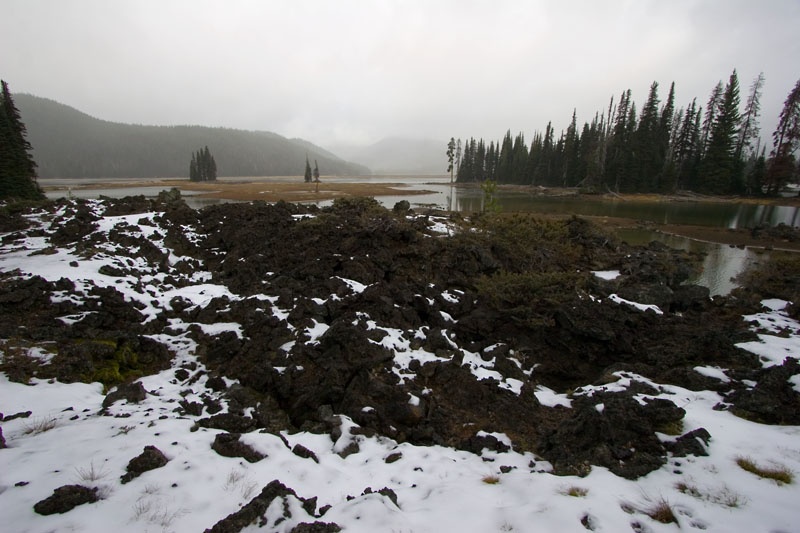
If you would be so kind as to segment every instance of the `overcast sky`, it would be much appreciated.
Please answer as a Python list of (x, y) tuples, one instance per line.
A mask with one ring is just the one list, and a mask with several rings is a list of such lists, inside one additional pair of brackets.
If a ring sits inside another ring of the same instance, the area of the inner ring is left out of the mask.
[(290, 137), (302, 137), (327, 147), (345, 142), (367, 144), (388, 136), (441, 139), (471, 136), (498, 139), (509, 129), (530, 136), (551, 121), (557, 132), (567, 127), (574, 107), (580, 123), (590, 121), (596, 111), (606, 108), (610, 97), (630, 88), (640, 110), (652, 81), (659, 81), (662, 101), (675, 81), (678, 107), (687, 106), (695, 96), (704, 105), (714, 85), (737, 68), (744, 102), (751, 81), (762, 71), (766, 78), (762, 101), (762, 138), (770, 137), (785, 97), (800, 76), (800, 0), (395, 0), (2, 0), (0, 7), (0, 75), (13, 90), (51, 98), (105, 120), (158, 125), (194, 124), (271, 131)]

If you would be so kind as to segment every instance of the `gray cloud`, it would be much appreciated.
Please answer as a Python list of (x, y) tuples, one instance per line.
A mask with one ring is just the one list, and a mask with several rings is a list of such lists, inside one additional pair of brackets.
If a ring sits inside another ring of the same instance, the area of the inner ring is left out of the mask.
[(678, 107), (686, 105), (695, 97), (704, 104), (717, 80), (726, 81), (732, 69), (737, 67), (744, 99), (751, 80), (762, 70), (767, 78), (762, 103), (762, 137), (770, 135), (785, 96), (800, 75), (800, 42), (795, 35), (800, 23), (800, 4), (794, 0), (775, 0), (759, 3), (743, 0), (626, 0), (612, 1), (572, 0), (556, 2), (515, 0), (366, 1), (352, 0), (248, 1), (166, 0), (4, 0), (0, 27), (0, 74), (14, 90), (52, 98), (107, 120), (152, 124), (198, 124), (273, 131), (322, 143), (371, 142), (390, 135), (445, 139), (451, 136), (498, 138), (508, 129), (530, 135), (552, 121), (557, 131), (566, 127), (574, 107), (582, 123), (607, 106), (609, 97), (629, 88), (640, 107), (653, 80), (660, 82), (662, 99), (675, 80)]

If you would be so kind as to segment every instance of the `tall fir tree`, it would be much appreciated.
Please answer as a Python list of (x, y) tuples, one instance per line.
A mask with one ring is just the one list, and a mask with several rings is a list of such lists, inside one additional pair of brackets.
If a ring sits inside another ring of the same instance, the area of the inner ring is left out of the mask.
[(773, 147), (768, 161), (765, 179), (767, 187), (767, 195), (777, 195), (786, 183), (794, 177), (798, 171), (795, 165), (795, 153), (800, 147), (800, 78), (788, 95), (784, 103), (775, 132), (773, 134)]
[(659, 192), (674, 192), (676, 188), (677, 178), (677, 170), (669, 156), (671, 149), (671, 141), (674, 137), (676, 128), (674, 122), (676, 118), (675, 105), (675, 83), (672, 81), (668, 95), (667, 100), (661, 110), (659, 125), (656, 138), (656, 147), (654, 168), (656, 172), (655, 190)]
[(515, 139), (513, 147), (511, 171), (511, 182), (515, 184), (523, 184), (525, 181), (526, 170), (528, 157), (528, 152), (523, 133), (520, 132)]
[(312, 171), (309, 160), (307, 155), (306, 159), (304, 177), (304, 182), (309, 183), (312, 181)]
[(758, 161), (758, 147), (753, 145), (759, 138), (760, 130), (759, 126), (760, 104), (761, 93), (765, 80), (763, 71), (753, 81), (742, 113), (740, 126), (734, 152), (732, 179), (732, 188), (733, 192), (750, 194), (754, 192), (753, 185), (754, 181), (751, 179), (749, 169)]
[(629, 180), (626, 189), (630, 191), (651, 190), (656, 189), (656, 178), (663, 165), (663, 161), (659, 161), (659, 132), (660, 134), (658, 84), (655, 80), (651, 85), (648, 97), (642, 109), (638, 124), (630, 140), (635, 158), (631, 159), (629, 171)]
[(699, 133), (699, 108), (698, 110), (696, 97), (685, 111), (678, 127), (674, 143), (672, 149), (672, 159), (675, 165), (677, 176), (676, 189), (682, 189), (688, 187), (692, 184), (694, 164), (698, 141)]
[(46, 198), (37, 181), (36, 164), (31, 153), (32, 147), (26, 137), (27, 133), (22, 117), (14, 102), (7, 83), (0, 80), (1, 89), (0, 96), (0, 199), (39, 200)]
[(496, 179), (497, 183), (510, 183), (511, 181), (513, 169), (513, 140), (509, 129), (503, 139), (499, 154), (499, 158), (497, 166)]
[(561, 176), (561, 185), (571, 187), (576, 185), (579, 180), (577, 176), (579, 151), (579, 139), (577, 129), (577, 113), (574, 107), (571, 120), (564, 137)]
[(631, 103), (631, 92), (629, 88), (622, 93), (614, 112), (613, 125), (607, 147), (606, 164), (604, 181), (606, 186), (612, 188), (618, 193), (627, 173), (627, 165), (629, 146), (629, 139), (627, 138), (629, 114)]
[(733, 70), (719, 103), (709, 137), (708, 144), (700, 170), (701, 191), (715, 194), (726, 194), (731, 192), (733, 183), (734, 160), (736, 140), (740, 121), (739, 106), (739, 85), (736, 70)]
[(532, 184), (537, 185), (549, 185), (551, 175), (553, 154), (554, 150), (554, 132), (551, 121), (547, 123), (542, 143), (541, 153), (534, 171), (533, 176)]

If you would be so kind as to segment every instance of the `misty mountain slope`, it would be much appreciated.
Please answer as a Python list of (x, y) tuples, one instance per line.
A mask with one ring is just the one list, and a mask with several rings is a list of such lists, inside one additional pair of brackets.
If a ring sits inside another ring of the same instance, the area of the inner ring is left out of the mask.
[(413, 139), (394, 137), (389, 137), (367, 146), (338, 146), (334, 148), (339, 154), (348, 159), (369, 167), (375, 174), (406, 174), (433, 175), (445, 174), (447, 166), (446, 149), (447, 142), (427, 139)]
[(239, 130), (196, 126), (147, 126), (115, 123), (98, 119), (55, 101), (26, 94), (17, 94), (15, 100), (28, 131), (28, 139), (34, 148), (33, 155), (39, 167), (39, 176), (43, 178), (131, 178), (187, 176), (191, 153), (207, 145), (215, 158), (221, 176), (255, 176), (302, 175), (306, 157), (317, 160), (323, 175), (355, 175), (370, 174), (369, 169), (340, 159), (331, 153), (305, 141), (288, 139), (272, 132)]

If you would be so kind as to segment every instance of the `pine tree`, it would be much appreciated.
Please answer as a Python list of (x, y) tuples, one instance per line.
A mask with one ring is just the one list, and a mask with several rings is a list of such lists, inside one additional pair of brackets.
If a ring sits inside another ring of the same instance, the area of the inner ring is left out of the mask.
[(712, 91), (706, 106), (701, 133), (698, 156), (702, 159), (707, 151), (712, 129), (716, 118), (723, 92), (723, 85), (720, 80)]
[(682, 119), (678, 128), (674, 144), (672, 148), (673, 160), (676, 169), (677, 177), (676, 189), (681, 189), (690, 185), (693, 178), (693, 171), (699, 134), (698, 130), (699, 126), (698, 120), (700, 112), (697, 107), (696, 97), (684, 113)]
[(304, 181), (309, 184), (312, 180), (312, 171), (309, 160), (307, 155), (306, 160), (305, 170), (304, 177)]
[(663, 162), (659, 160), (659, 112), (658, 82), (652, 82), (647, 100), (642, 110), (637, 127), (631, 138), (632, 149), (635, 154), (635, 158), (631, 160), (631, 166), (629, 170), (630, 178), (627, 188), (630, 191), (654, 190), (657, 176), (663, 166)]
[(315, 165), (313, 171), (313, 177), (315, 182), (319, 182), (320, 180), (320, 174), (318, 164), (316, 158), (315, 160)]
[[(456, 167), (456, 173), (457, 173), (461, 163), (462, 153), (462, 142), (460, 138), (459, 138), (456, 143), (455, 163)], [(451, 180), (452, 182), (452, 178), (451, 176)]]
[(578, 163), (578, 152), (579, 150), (578, 143), (577, 122), (576, 109), (573, 109), (573, 113), (570, 124), (567, 129), (564, 139), (563, 150), (564, 148), (561, 173), (561, 185), (571, 187), (577, 184), (576, 174)]
[(452, 183), (455, 167), (455, 156), (456, 144), (455, 140), (452, 136), (449, 142), (448, 142), (446, 154), (448, 159), (448, 164), (447, 171), (450, 175), (451, 181)]
[(704, 156), (700, 171), (700, 190), (715, 194), (725, 194), (731, 191), (734, 166), (734, 153), (740, 118), (739, 109), (739, 87), (737, 74), (735, 69), (730, 77), (720, 101), (708, 141), (708, 148)]
[(529, 152), (528, 160), (526, 166), (526, 178), (525, 183), (529, 185), (535, 185), (535, 174), (538, 163), (541, 157), (543, 146), (543, 138), (541, 133), (537, 131), (534, 136)]
[(190, 181), (200, 181), (199, 178), (198, 166), (197, 157), (194, 151), (192, 154), (189, 169), (189, 177)]
[(767, 194), (776, 195), (781, 189), (793, 176), (797, 171), (795, 167), (795, 153), (800, 146), (800, 80), (798, 80), (786, 99), (779, 117), (779, 121), (773, 136), (773, 146), (767, 166), (765, 179), (767, 187)]
[(734, 153), (732, 180), (732, 187), (735, 192), (746, 192), (751, 195), (753, 191), (753, 182), (747, 169), (756, 163), (758, 150), (754, 151), (753, 142), (759, 138), (759, 130), (760, 98), (765, 79), (764, 74), (760, 72), (751, 85), (750, 90), (741, 118), (741, 123)]
[(216, 162), (208, 147), (207, 145), (196, 153), (192, 152), (189, 168), (189, 175), (190, 181), (215, 181), (217, 177), (217, 167)]
[(759, 125), (758, 121), (760, 113), (760, 104), (761, 92), (764, 86), (765, 78), (762, 71), (756, 78), (751, 85), (749, 94), (742, 115), (742, 122), (737, 143), (736, 152), (736, 157), (739, 158), (746, 156), (748, 150), (752, 149), (753, 141), (759, 137)]
[(37, 181), (36, 164), (31, 154), (32, 147), (26, 138), (27, 131), (6, 82), (1, 80), (2, 91), (0, 95), (0, 199), (40, 200), (46, 198)]
[(513, 170), (513, 142), (510, 131), (508, 130), (501, 145), (497, 167), (496, 181), (499, 183), (510, 183)]
[(656, 147), (654, 169), (657, 172), (656, 177), (655, 190), (659, 192), (675, 192), (677, 181), (677, 170), (669, 155), (671, 148), (671, 141), (675, 134), (676, 129), (674, 122), (676, 118), (675, 105), (675, 83), (672, 82), (667, 100), (662, 109), (656, 139)]
[(629, 112), (631, 105), (631, 91), (629, 89), (621, 94), (619, 102), (614, 113), (613, 125), (608, 142), (607, 149), (605, 175), (604, 181), (606, 185), (612, 187), (616, 192), (620, 192), (620, 186), (624, 182), (627, 171), (627, 165), (629, 146), (629, 139), (627, 139)]
[(538, 160), (533, 176), (532, 184), (541, 185), (549, 185), (550, 183), (554, 145), (554, 131), (551, 122), (548, 122), (542, 142), (541, 154)]
[(526, 169), (528, 157), (528, 152), (523, 133), (521, 131), (514, 140), (511, 169), (511, 182), (517, 184), (523, 184), (525, 180)]

